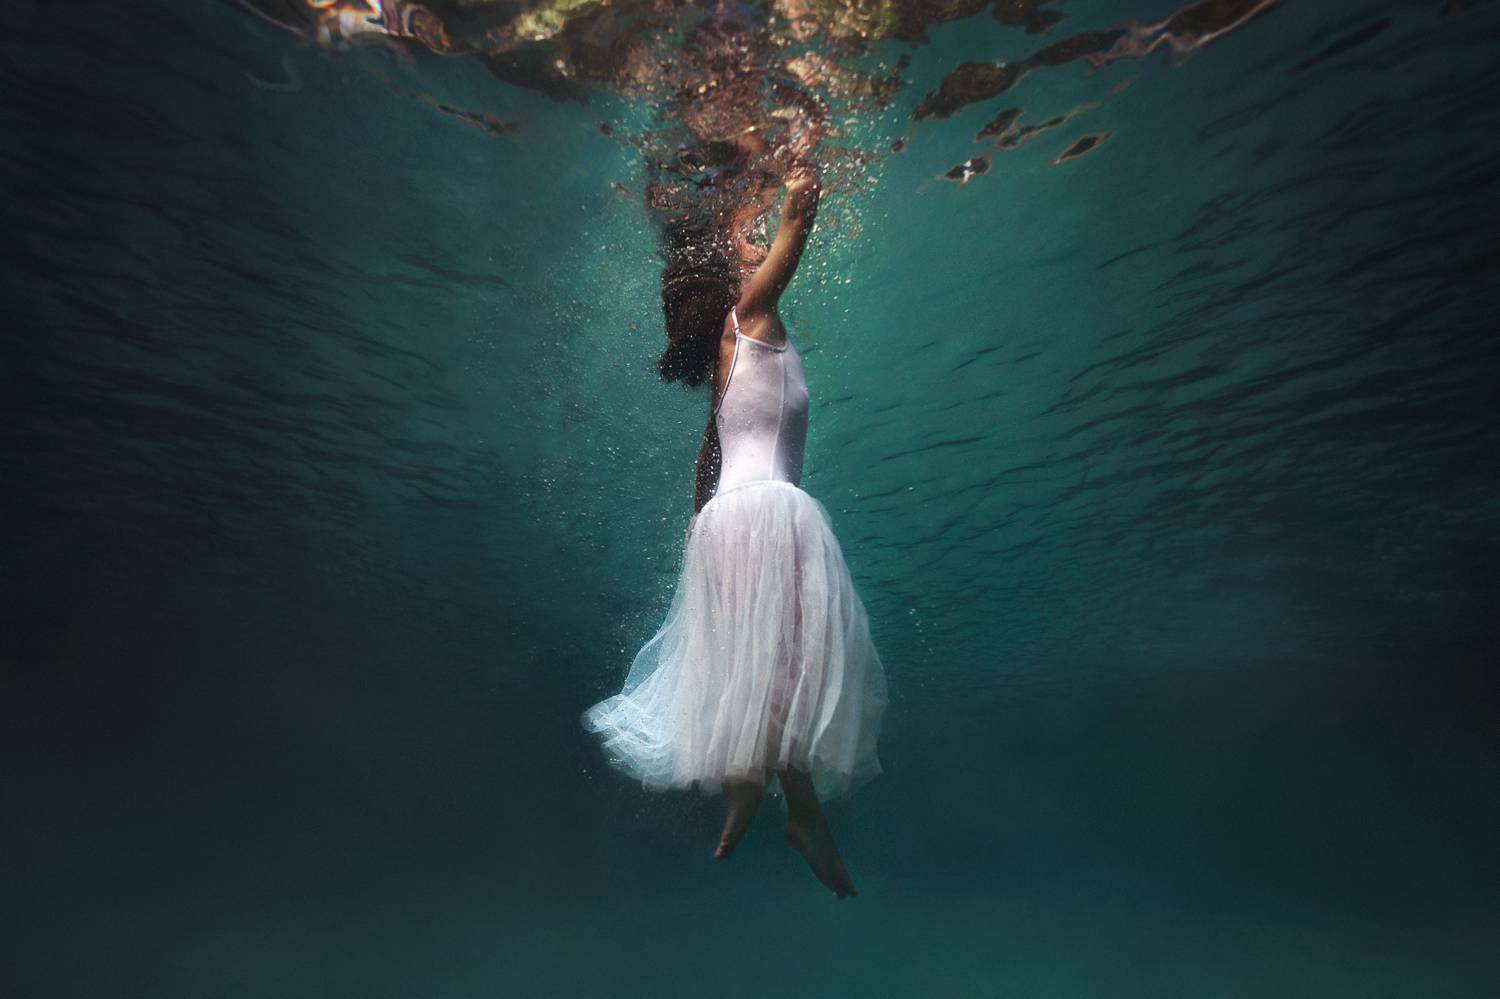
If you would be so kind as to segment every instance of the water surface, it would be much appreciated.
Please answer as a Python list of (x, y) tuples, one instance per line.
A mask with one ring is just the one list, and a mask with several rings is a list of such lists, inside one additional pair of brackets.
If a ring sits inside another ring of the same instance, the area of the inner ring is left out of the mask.
[(1496, 625), (1500, 463), (1496, 132), (1500, 5), (1450, 2), (1285, 2), (1189, 54), (1038, 63), (1006, 91), (918, 121), (920, 105), (966, 60), (1024, 60), (1064, 37), (1169, 17), (1182, 3), (1045, 4), (1064, 17), (1037, 35), (983, 13), (930, 26), (928, 44), (882, 43), (911, 59), (887, 108), (853, 116), (833, 146), (879, 152), (861, 189), (839, 181), (782, 308), (814, 392), (805, 487), (830, 510), (893, 685), (879, 781), (830, 811), (861, 897), (835, 904), (782, 845), (768, 812), (729, 866), (713, 863), (718, 801), (645, 794), (607, 767), (575, 716), (618, 686), (633, 651), (657, 628), (676, 576), (706, 398), (660, 383), (659, 228), (642, 198), (651, 168), (629, 138), (667, 129), (643, 97), (590, 86), (585, 103), (502, 78), (473, 57), (318, 47), (234, 4), (34, 5), (2, 42), (7, 241), (1, 399), (3, 669), (7, 995), (40, 996), (924, 995), (941, 996), (1485, 996), (1496, 979)]

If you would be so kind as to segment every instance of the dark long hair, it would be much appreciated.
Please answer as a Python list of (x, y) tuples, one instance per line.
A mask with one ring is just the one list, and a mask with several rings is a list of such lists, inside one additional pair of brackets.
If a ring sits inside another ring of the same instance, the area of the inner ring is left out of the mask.
[(725, 317), (739, 298), (738, 275), (731, 263), (727, 238), (716, 227), (704, 225), (701, 216), (695, 225), (683, 219), (666, 230), (667, 260), (662, 273), (661, 296), (668, 344), (655, 366), (663, 379), (697, 387), (713, 376)]

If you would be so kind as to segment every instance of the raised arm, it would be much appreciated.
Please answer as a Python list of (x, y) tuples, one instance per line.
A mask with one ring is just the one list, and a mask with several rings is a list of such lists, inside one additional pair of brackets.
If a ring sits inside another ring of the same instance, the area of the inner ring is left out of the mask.
[(739, 304), (744, 313), (767, 311), (774, 308), (796, 270), (807, 239), (815, 220), (821, 187), (812, 168), (802, 168), (789, 179), (780, 223), (773, 244), (764, 260), (743, 286)]

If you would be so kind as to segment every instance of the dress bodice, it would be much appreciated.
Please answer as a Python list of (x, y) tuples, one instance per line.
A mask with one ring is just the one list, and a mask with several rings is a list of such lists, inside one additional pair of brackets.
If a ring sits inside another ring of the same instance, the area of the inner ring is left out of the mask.
[(775, 345), (743, 335), (735, 310), (731, 310), (736, 340), (728, 379), (714, 414), (721, 452), (721, 467), (716, 494), (753, 481), (772, 480), (800, 484), (808, 424), (810, 400), (801, 360), (790, 338), (784, 345)]

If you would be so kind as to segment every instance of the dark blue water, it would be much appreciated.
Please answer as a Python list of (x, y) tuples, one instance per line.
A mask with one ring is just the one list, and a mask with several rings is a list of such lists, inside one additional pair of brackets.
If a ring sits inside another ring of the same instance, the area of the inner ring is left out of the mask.
[[(862, 188), (833, 191), (782, 311), (804, 357), (814, 400), (804, 486), (830, 510), (893, 686), (878, 781), (829, 811), (861, 896), (837, 904), (783, 845), (767, 813), (729, 864), (714, 863), (719, 801), (643, 792), (606, 766), (576, 714), (615, 689), (671, 597), (706, 399), (659, 381), (658, 233), (640, 198), (647, 165), (623, 135), (654, 127), (649, 104), (595, 89), (584, 104), (501, 79), (473, 58), (320, 49), (230, 3), (20, 4), (0, 45), (6, 244), (0, 334), (0, 697), (3, 725), (4, 994), (20, 998), (95, 996), (1489, 996), (1500, 972), (1496, 649), (1500, 639), (1500, 381), (1500, 4), (1289, 1), (1190, 54), (1047, 66), (947, 117), (913, 122), (914, 109), (962, 60), (1021, 59), (1070, 34), (1169, 16), (1181, 3), (1052, 3), (1065, 17), (1041, 37), (983, 15), (934, 26), (919, 46), (890, 109), (846, 122), (842, 145), (882, 150)], [(1043, 128), (1008, 146), (974, 140), (1007, 107)], [(962, 185), (942, 175), (979, 154), (990, 162)], [(435, 103), (515, 124), (485, 129)]]

